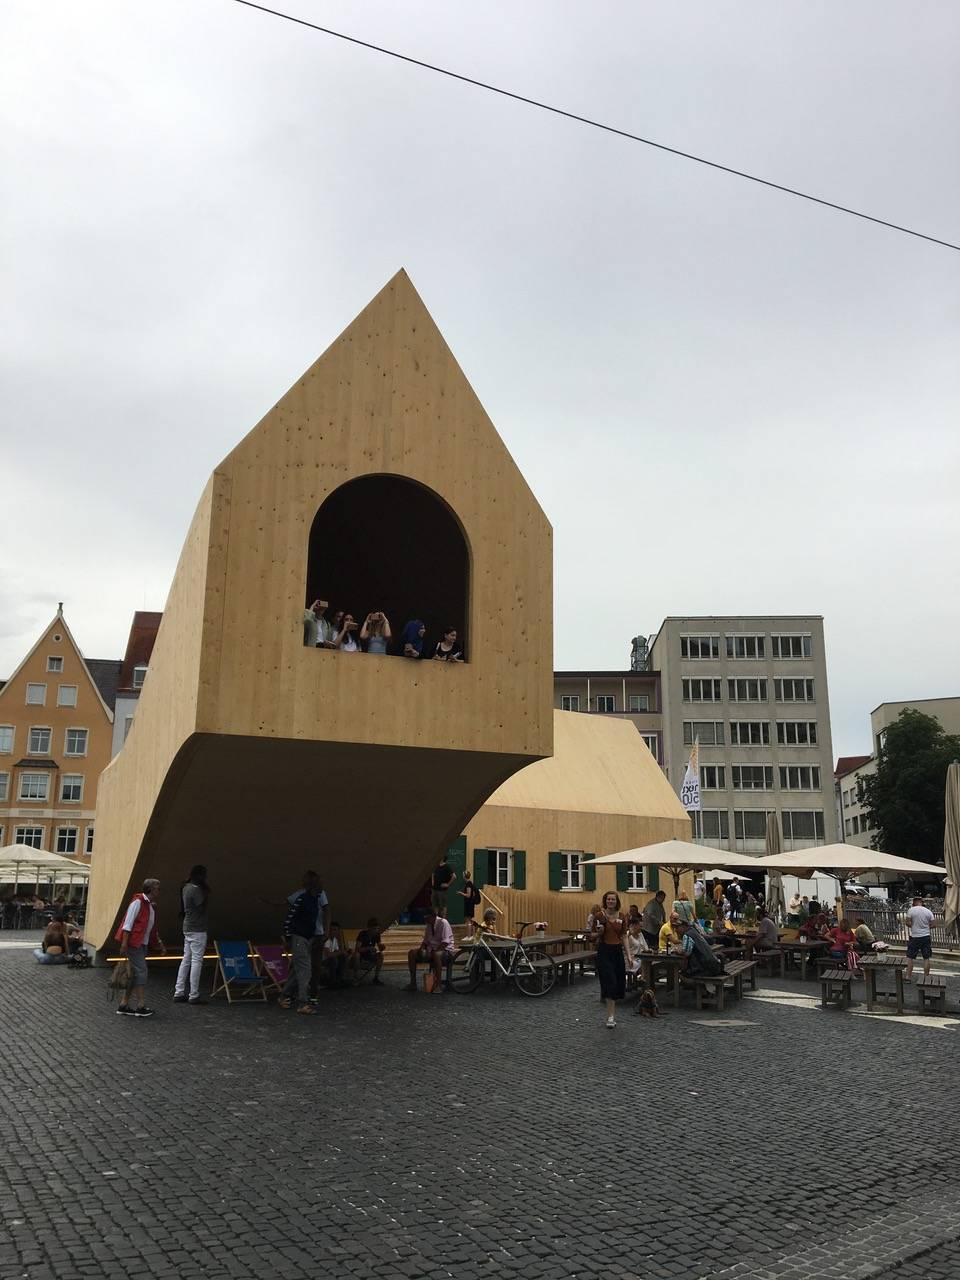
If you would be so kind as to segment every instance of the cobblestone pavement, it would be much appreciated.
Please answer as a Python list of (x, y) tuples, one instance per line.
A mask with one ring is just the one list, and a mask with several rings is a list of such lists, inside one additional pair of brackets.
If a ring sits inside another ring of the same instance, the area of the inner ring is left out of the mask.
[[(512, 991), (484, 990), (472, 996), (404, 994), (397, 973), (383, 987), (326, 993), (313, 1020), (264, 1006), (191, 1008), (172, 1004), (169, 968), (151, 986), (154, 1020), (117, 1018), (107, 998), (105, 973), (43, 968), (0, 936), (2, 1119), (5, 1131), (0, 1178), (0, 1280), (99, 1280), (103, 1278), (384, 1277), (654, 1280), (808, 1280), (813, 1277), (932, 1279), (960, 1276), (960, 1198), (952, 1159), (960, 1134), (956, 1064), (960, 1018), (902, 1021), (812, 1007), (813, 986), (775, 983), (721, 1015), (683, 1010), (655, 1022), (624, 1014), (615, 1032), (606, 1030), (592, 979), (534, 1001)], [(950, 1009), (957, 1014), (960, 978), (950, 978)]]

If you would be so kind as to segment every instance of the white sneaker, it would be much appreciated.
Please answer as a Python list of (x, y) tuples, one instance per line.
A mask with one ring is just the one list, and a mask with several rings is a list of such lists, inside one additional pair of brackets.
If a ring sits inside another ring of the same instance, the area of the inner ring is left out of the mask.
[(608, 1016), (606, 1023), (606, 1027), (612, 1029), (616, 1027), (616, 1022), (614, 1016)]

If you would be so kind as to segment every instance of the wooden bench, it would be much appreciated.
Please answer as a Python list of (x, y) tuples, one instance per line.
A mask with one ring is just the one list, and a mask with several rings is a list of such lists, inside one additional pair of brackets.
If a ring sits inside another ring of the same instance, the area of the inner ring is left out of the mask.
[(829, 1002), (834, 1001), (839, 1008), (847, 1008), (851, 1005), (853, 972), (847, 969), (833, 968), (826, 968), (820, 974), (822, 1008), (826, 1009)]
[(734, 992), (735, 998), (742, 998), (744, 981), (748, 982), (750, 990), (757, 990), (757, 976), (756, 972), (757, 964), (756, 960), (732, 960), (727, 963), (725, 969), (725, 976), (733, 978)]
[(692, 975), (681, 974), (681, 985), (696, 990), (696, 1010), (701, 1010), (706, 1007), (711, 1007), (723, 1012), (726, 990), (736, 991), (736, 979), (727, 972), (715, 975)]
[(942, 1015), (946, 1015), (946, 982), (944, 977), (931, 975), (920, 975), (915, 980), (918, 996), (918, 1006), (921, 1013), (930, 1011)]
[(754, 949), (751, 954), (751, 958), (758, 966), (764, 966), (768, 968), (770, 977), (785, 978), (786, 955), (781, 949), (771, 950), (758, 950)]
[(585, 967), (588, 962), (596, 962), (596, 947), (553, 955), (551, 958), (558, 969), (565, 969), (568, 985), (572, 982), (575, 967), (579, 966), (580, 975), (583, 975)]

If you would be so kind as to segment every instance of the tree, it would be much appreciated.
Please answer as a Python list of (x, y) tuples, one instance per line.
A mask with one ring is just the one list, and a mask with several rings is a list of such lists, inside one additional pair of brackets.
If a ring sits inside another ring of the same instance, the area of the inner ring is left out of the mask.
[(866, 806), (868, 821), (875, 830), (872, 847), (894, 854), (929, 861), (942, 861), (946, 774), (949, 763), (960, 758), (960, 737), (947, 734), (937, 719), (908, 707), (887, 730), (877, 758), (876, 772), (861, 779), (859, 786), (861, 802)]

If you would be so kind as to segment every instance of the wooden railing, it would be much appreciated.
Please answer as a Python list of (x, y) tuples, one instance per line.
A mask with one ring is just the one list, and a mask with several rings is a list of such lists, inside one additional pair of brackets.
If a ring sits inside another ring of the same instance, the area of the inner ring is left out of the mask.
[(547, 921), (550, 932), (576, 932), (584, 929), (589, 909), (598, 896), (584, 893), (555, 893), (539, 894), (524, 890), (503, 887), (483, 886), (481, 891), (486, 899), (478, 909), (479, 916), (488, 904), (494, 907), (498, 914), (497, 929), (498, 933), (513, 933), (522, 921)]

